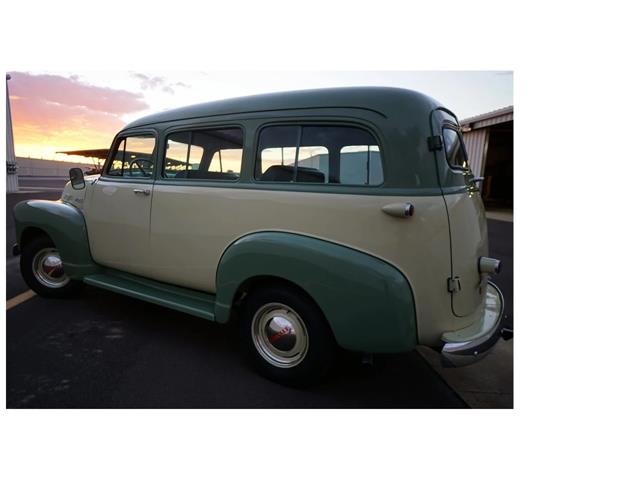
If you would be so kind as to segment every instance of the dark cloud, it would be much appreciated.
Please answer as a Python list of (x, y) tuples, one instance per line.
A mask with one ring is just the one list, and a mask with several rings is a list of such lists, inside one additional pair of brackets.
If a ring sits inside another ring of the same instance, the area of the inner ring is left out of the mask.
[(183, 82), (169, 83), (165, 77), (157, 76), (149, 76), (142, 73), (132, 72), (131, 76), (139, 81), (141, 89), (146, 90), (152, 90), (159, 89), (166, 93), (175, 94), (175, 90), (174, 87), (189, 88), (191, 87)]

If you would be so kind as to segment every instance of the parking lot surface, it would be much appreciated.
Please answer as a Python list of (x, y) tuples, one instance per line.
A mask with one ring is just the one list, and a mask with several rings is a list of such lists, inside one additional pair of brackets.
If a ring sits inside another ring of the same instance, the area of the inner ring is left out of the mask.
[[(210, 322), (140, 301), (87, 286), (77, 298), (63, 300), (50, 300), (35, 296), (7, 309), (7, 408), (14, 408), (292, 408), (466, 408), (467, 404), (424, 359), (418, 352), (399, 355), (376, 356), (372, 365), (363, 364), (357, 355), (344, 354), (323, 384), (303, 390), (283, 387), (255, 374), (242, 352), (241, 342), (235, 328)], [(489, 221), (491, 255), (504, 260), (503, 271), (496, 281), (505, 294), (507, 313), (512, 319), (512, 223)], [(26, 198), (59, 198), (58, 192), (7, 195), (7, 300), (28, 290), (20, 276), (18, 260), (10, 256), (10, 245), (16, 240), (10, 211), (15, 203)]]

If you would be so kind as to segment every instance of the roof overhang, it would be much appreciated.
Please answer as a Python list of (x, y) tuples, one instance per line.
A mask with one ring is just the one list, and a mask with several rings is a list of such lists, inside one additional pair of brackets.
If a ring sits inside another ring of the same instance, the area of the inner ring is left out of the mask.
[(461, 120), (460, 123), (463, 131), (475, 130), (481, 128), (485, 128), (489, 126), (513, 121), (513, 106), (509, 106), (503, 108), (465, 119)]
[(56, 152), (57, 154), (74, 155), (81, 156), (85, 157), (90, 158), (106, 159), (109, 153), (109, 149), (90, 149), (88, 150), (62, 151)]

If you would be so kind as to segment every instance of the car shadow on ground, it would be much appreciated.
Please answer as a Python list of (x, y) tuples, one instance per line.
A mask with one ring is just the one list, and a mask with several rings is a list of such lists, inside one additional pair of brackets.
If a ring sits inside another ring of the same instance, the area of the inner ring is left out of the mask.
[(375, 356), (373, 365), (363, 365), (359, 355), (342, 355), (324, 383), (305, 389), (296, 389), (279, 385), (256, 375), (242, 349), (242, 341), (236, 327), (213, 323), (130, 298), (87, 287), (78, 298), (66, 300), (33, 299), (7, 312), (7, 408), (14, 408), (248, 408), (463, 408), (467, 405), (424, 361), (417, 352), (399, 355)]

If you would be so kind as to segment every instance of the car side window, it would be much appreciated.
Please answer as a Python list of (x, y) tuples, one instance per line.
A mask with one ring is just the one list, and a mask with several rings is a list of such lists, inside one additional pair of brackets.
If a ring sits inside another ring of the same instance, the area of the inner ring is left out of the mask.
[(118, 140), (118, 146), (115, 153), (110, 162), (106, 174), (109, 176), (114, 176), (126, 178), (149, 178), (153, 176), (155, 145), (155, 139), (153, 135), (136, 135), (123, 137)]
[(227, 180), (234, 181), (239, 179), (242, 159), (243, 145), (243, 133), (241, 128), (233, 127), (175, 132), (167, 136), (162, 174), (163, 178), (202, 180)]
[(468, 168), (467, 160), (462, 141), (461, 134), (455, 129), (445, 126), (443, 129), (443, 139), (446, 158), (451, 167), (460, 169), (464, 169)]
[(163, 177), (171, 178), (186, 176), (186, 171), (191, 171), (198, 170), (202, 161), (204, 151), (202, 147), (192, 144), (192, 132), (179, 132), (168, 136), (166, 144)]
[(380, 155), (380, 151), (378, 145), (351, 145), (343, 147), (340, 151), (340, 182), (352, 184), (375, 185), (381, 184), (383, 179), (382, 167)]
[(259, 144), (255, 170), (255, 179), (259, 181), (356, 185), (380, 185), (383, 181), (382, 162), (379, 145), (373, 135), (361, 128), (344, 126), (292, 126), (272, 126), (262, 129), (259, 136)]

